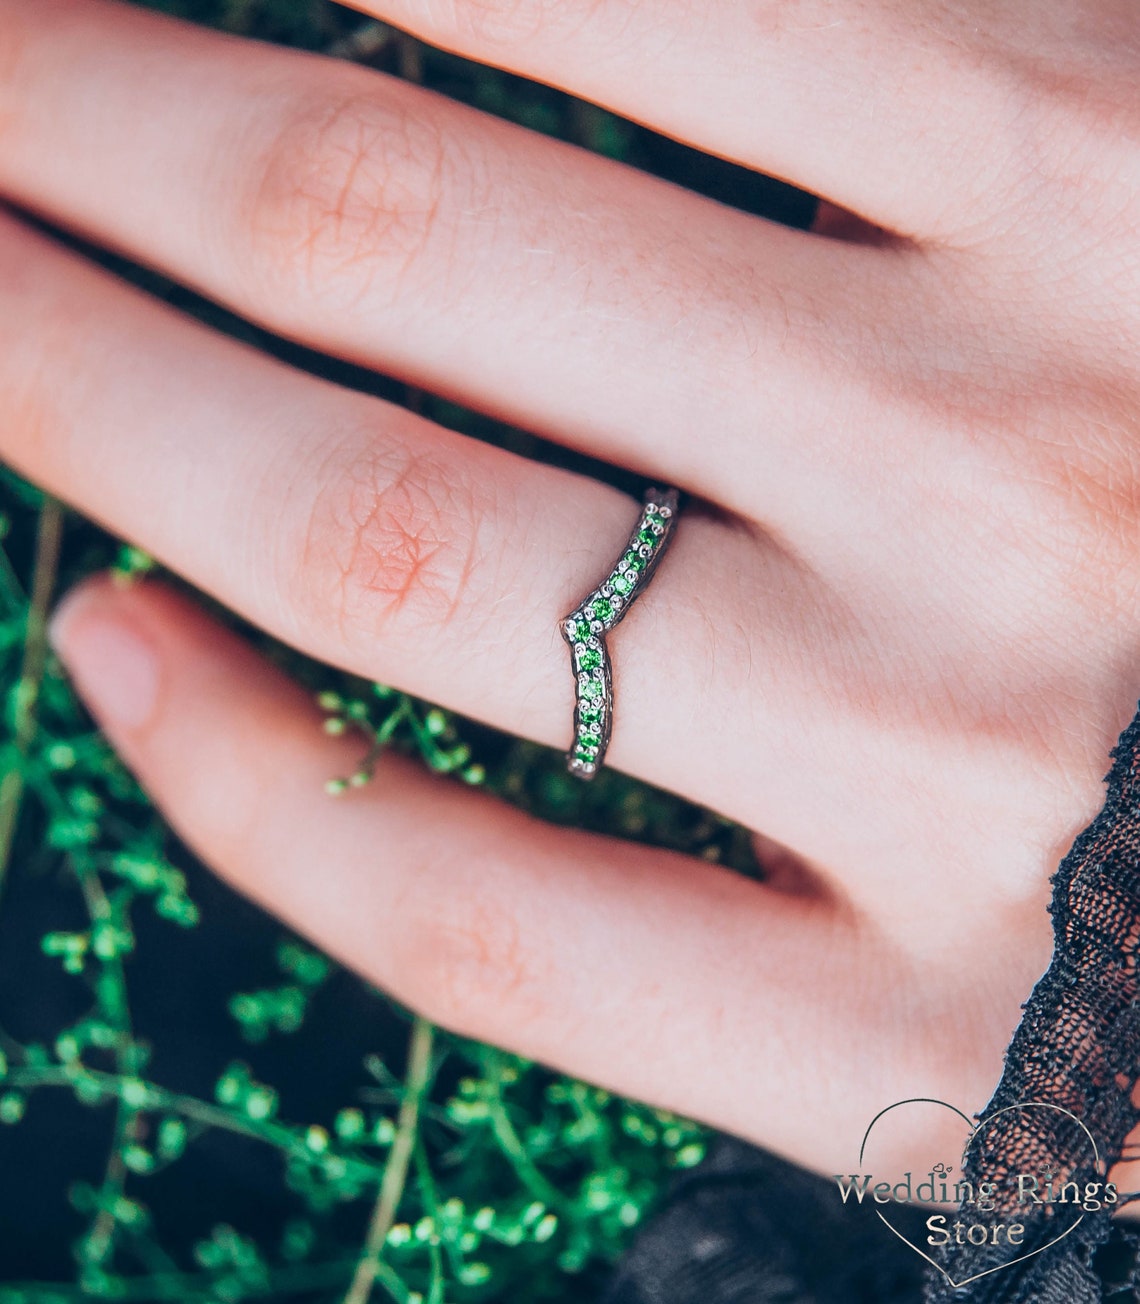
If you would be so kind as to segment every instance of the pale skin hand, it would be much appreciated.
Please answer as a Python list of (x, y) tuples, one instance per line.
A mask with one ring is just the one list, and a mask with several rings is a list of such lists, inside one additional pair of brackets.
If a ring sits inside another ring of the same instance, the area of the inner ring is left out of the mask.
[[(620, 700), (609, 763), (735, 817), (792, 853), (791, 867), (766, 887), (682, 858), (544, 825), (392, 757), (374, 787), (331, 804), (321, 785), (357, 759), (353, 745), (322, 736), (310, 701), (188, 603), (154, 584), (123, 593), (94, 581), (64, 607), (55, 641), (96, 715), (177, 829), (229, 880), (401, 1000), (447, 1026), (740, 1134), (829, 1173), (848, 1166), (870, 1116), (903, 1096), (939, 1096), (972, 1111), (988, 1100), (1020, 1008), (1051, 954), (1047, 876), (1100, 805), (1108, 754), (1140, 694), (1140, 40), (1134, 2), (989, 4), (580, 0), (375, 0), (357, 5), (437, 43), (569, 89), (705, 148), (789, 179), (831, 201), (815, 234), (784, 230), (366, 70), (209, 34), (98, 0), (0, 0), (0, 195), (164, 271), (267, 326), (686, 489), (719, 510), (688, 512), (654, 583), (612, 640)], [(186, 321), (8, 218), (0, 222), (0, 456), (276, 635), (310, 653), (550, 745), (567, 745), (573, 691), (557, 621), (614, 561), (638, 508), (613, 489), (476, 444), (405, 412), (303, 375)]]

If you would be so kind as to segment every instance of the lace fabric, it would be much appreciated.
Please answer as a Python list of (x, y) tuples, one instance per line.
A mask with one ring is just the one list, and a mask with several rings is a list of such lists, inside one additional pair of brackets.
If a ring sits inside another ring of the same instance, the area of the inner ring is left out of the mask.
[[(1140, 1120), (1133, 1098), (1140, 1071), (1140, 711), (1114, 748), (1103, 810), (1078, 837), (1053, 877), (1051, 907), (1055, 949), (1049, 968), (1033, 990), (1006, 1056), (1001, 1080), (981, 1118), (1007, 1111), (982, 1133), (967, 1162), (966, 1179), (996, 1181), (999, 1191), (1012, 1192), (1011, 1174), (1051, 1174), (1055, 1182), (1095, 1183), (1124, 1155), (1127, 1138)], [(928, 1304), (1038, 1301), (1078, 1304), (1102, 1300), (1102, 1285), (1094, 1268), (1096, 1252), (1108, 1242), (1112, 1229), (1109, 1210), (1086, 1212), (1070, 1233), (1056, 1240), (1074, 1220), (1070, 1209), (1041, 1206), (1029, 1219), (1022, 1248), (964, 1247), (954, 1254), (953, 1278), (970, 1284), (954, 1289), (939, 1272), (930, 1271), (925, 1298)], [(1087, 1136), (1070, 1115), (1082, 1121), (1094, 1138), (1103, 1163), (1098, 1171)], [(1061, 1106), (1061, 1110), (1010, 1109), (1027, 1100)], [(1119, 1237), (1137, 1238), (1123, 1229)]]

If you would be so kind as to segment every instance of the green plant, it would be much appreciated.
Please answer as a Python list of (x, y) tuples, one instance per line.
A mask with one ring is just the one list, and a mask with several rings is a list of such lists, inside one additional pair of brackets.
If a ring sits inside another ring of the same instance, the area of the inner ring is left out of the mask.
[[(144, 956), (139, 935), (202, 935), (207, 878), (176, 845), (144, 794), (91, 725), (45, 645), (45, 618), (62, 587), (108, 564), (129, 576), (155, 569), (152, 560), (76, 516), (0, 467), (0, 678), (5, 728), (0, 763), (0, 915), (20, 938), (30, 929), (12, 900), (24, 884), (50, 883), (52, 922), (2, 1008), (23, 1021), (36, 987), (61, 975), (71, 994), (51, 1008), (71, 1011), (26, 1037), (0, 1029), (0, 1134), (24, 1128), (35, 1105), (46, 1137), (65, 1097), (83, 1108), (90, 1133), (106, 1139), (97, 1175), (74, 1174), (67, 1194), (76, 1224), (72, 1281), (0, 1283), (4, 1304), (86, 1299), (235, 1301), (270, 1297), (433, 1304), (453, 1299), (530, 1301), (589, 1298), (588, 1285), (620, 1252), (671, 1174), (700, 1160), (708, 1138), (699, 1126), (433, 1027), (352, 978), (290, 936), (264, 946), (260, 983), (219, 1000), (210, 1091), (155, 1069), (164, 1045), (139, 1029), (135, 1014), (140, 981), (194, 986), (211, 960), (203, 941), (188, 972), (164, 972), (163, 943)], [(394, 747), (543, 816), (674, 847), (752, 872), (747, 834), (717, 817), (609, 772), (587, 788), (565, 774), (560, 757), (527, 743), (497, 737), (434, 706), (320, 665), (247, 630), (318, 697), (329, 732), (360, 734), (363, 761), (354, 774), (329, 777), (330, 801), (351, 786), (383, 780), (383, 750)], [(153, 6), (238, 31), (383, 62), (526, 124), (622, 157), (635, 146), (631, 126), (549, 90), (433, 52), (332, 5), (301, 0), (168, 0)], [(287, 1214), (272, 1232), (206, 1216), (202, 1230), (174, 1236), (157, 1207), (188, 1208), (177, 1184), (189, 1158), (218, 1136), (273, 1156)], [(307, 1063), (302, 1072), (323, 1103), (306, 1113), (284, 1103), (299, 1067), (280, 1047), (303, 1036), (346, 983), (380, 1026), (405, 1028), (406, 1049), (360, 1054), (357, 1078), (347, 1089)], [(119, 269), (218, 326), (363, 389), (387, 383), (272, 340), (150, 273)], [(436, 420), (532, 455), (575, 461), (568, 455), (424, 394), (409, 398)], [(6, 1183), (34, 1183), (35, 1145), (16, 1150), (28, 1168), (7, 1166)], [(222, 895), (215, 911), (239, 908)], [(621, 484), (620, 473), (591, 467)]]

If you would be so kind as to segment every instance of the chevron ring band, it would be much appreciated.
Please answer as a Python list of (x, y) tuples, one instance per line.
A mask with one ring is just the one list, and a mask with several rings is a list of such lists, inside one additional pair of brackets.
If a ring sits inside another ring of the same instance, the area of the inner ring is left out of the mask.
[(611, 735), (614, 700), (611, 667), (606, 638), (648, 585), (670, 541), (678, 511), (678, 490), (653, 488), (646, 492), (641, 516), (624, 551), (606, 579), (590, 592), (561, 623), (561, 632), (570, 649), (576, 684), (574, 739), (567, 756), (568, 771), (585, 780), (591, 780), (602, 765)]

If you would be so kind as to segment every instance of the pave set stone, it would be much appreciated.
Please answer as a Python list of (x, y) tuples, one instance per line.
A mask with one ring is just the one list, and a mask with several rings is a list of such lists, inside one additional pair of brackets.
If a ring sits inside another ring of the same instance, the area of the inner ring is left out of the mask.
[(640, 520), (623, 555), (607, 580), (597, 587), (563, 623), (564, 636), (571, 647), (577, 680), (577, 699), (575, 717), (575, 740), (567, 759), (570, 770), (588, 779), (597, 771), (608, 737), (612, 706), (608, 658), (603, 636), (616, 624), (645, 583), (650, 572), (649, 563), (667, 535), (669, 518), (674, 512), (668, 503), (649, 501), (645, 506)]
[(609, 708), (604, 643), (595, 628), (614, 614), (612, 605), (603, 599), (594, 599), (567, 620), (565, 629), (573, 648), (574, 662), (577, 671), (578, 699), (576, 715), (576, 737), (570, 756), (572, 765), (586, 775), (592, 775), (596, 770), (603, 741), (603, 727)]

